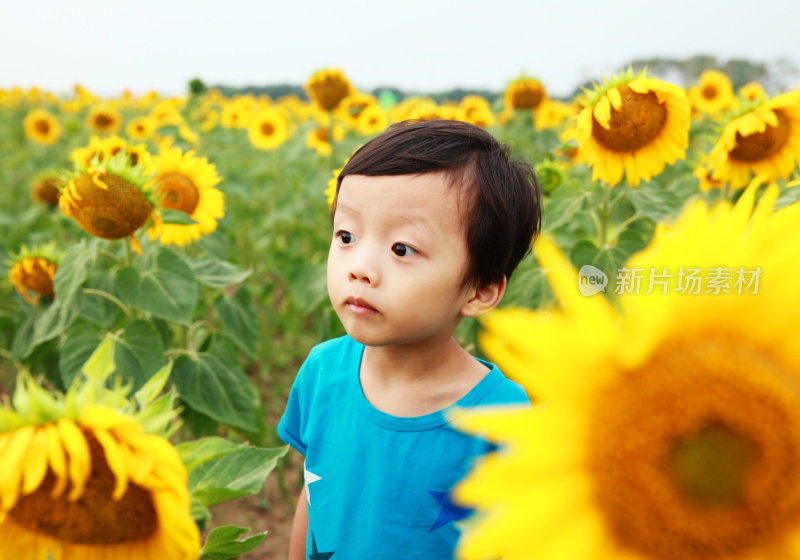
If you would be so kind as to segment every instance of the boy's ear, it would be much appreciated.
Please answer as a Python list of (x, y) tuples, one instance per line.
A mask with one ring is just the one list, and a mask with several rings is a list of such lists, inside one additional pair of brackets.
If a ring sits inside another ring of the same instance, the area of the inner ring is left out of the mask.
[(507, 280), (504, 275), (501, 280), (483, 287), (478, 288), (474, 288), (470, 298), (466, 301), (461, 310), (461, 315), (465, 317), (476, 317), (492, 309), (498, 305), (502, 299), (507, 285)]

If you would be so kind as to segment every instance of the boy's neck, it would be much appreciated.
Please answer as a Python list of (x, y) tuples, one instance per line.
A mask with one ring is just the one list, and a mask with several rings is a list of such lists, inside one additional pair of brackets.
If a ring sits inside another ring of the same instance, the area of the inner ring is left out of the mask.
[(365, 346), (360, 371), (360, 379), (363, 392), (372, 405), (386, 413), (398, 416), (418, 416), (438, 411), (455, 402), (469, 392), (485, 375), (490, 370), (462, 348), (455, 338), (451, 337), (444, 342), (421, 344), (410, 346)]

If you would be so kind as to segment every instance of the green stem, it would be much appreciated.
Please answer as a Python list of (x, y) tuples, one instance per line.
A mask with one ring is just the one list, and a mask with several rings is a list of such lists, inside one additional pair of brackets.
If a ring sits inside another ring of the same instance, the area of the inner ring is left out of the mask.
[(126, 237), (124, 242), (125, 248), (125, 260), (124, 262), (125, 266), (133, 266), (134, 259), (133, 254), (133, 250), (131, 241), (130, 237)]
[(603, 200), (601, 205), (598, 209), (596, 215), (595, 224), (597, 231), (598, 243), (598, 247), (602, 248), (606, 246), (606, 240), (612, 207), (610, 207), (610, 193), (611, 187), (604, 183), (602, 183), (603, 193)]
[(625, 231), (628, 225), (636, 221), (645, 217), (646, 216), (636, 213), (630, 217), (620, 224), (618, 229), (610, 241), (612, 245), (616, 245), (619, 235)]
[(95, 295), (103, 298), (117, 305), (123, 312), (127, 317), (131, 317), (131, 309), (120, 300), (113, 295), (107, 292), (100, 290), (89, 288), (84, 288), (82, 293), (89, 295)]

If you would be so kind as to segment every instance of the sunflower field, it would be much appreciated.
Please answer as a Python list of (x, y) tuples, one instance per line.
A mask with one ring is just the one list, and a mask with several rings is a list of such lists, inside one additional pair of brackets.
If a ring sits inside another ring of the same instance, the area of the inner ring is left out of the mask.
[(479, 321), (464, 321), (456, 334), (466, 348), (495, 362), (546, 408), (466, 414), (457, 424), (507, 447), (507, 452), (480, 463), (454, 491), (456, 501), (478, 512), (463, 527), (459, 558), (630, 558), (800, 558), (800, 332), (795, 321), (800, 304), (800, 91), (767, 92), (756, 82), (736, 88), (724, 73), (707, 69), (694, 84), (672, 84), (632, 68), (603, 80), (570, 100), (554, 99), (541, 82), (525, 75), (510, 81), (498, 100), (474, 96), (440, 103), (418, 96), (391, 103), (356, 89), (339, 69), (312, 74), (304, 88), (308, 97), (224, 96), (215, 89), (168, 99), (155, 94), (102, 99), (78, 85), (67, 98), (35, 89), (0, 90), (0, 529), (0, 551), (14, 558), (230, 558), (285, 554), (285, 544), (217, 517), (219, 503), (261, 494), (268, 476), (277, 477), (286, 501), (296, 496), (287, 449), (274, 432), (297, 369), (313, 344), (345, 333), (328, 303), (325, 271), (337, 174), (354, 150), (391, 124), (408, 119), (457, 119), (485, 128), (535, 165), (544, 206), (543, 234), (514, 274), (501, 308)]

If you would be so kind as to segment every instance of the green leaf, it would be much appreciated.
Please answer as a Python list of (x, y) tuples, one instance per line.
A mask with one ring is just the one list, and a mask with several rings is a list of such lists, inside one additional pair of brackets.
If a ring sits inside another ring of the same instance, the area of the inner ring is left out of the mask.
[(65, 387), (69, 387), (82, 368), (99, 344), (102, 338), (98, 332), (92, 327), (85, 323), (78, 323), (71, 328), (69, 333), (62, 346), (59, 358), (59, 369), (61, 378)]
[(82, 295), (77, 294), (67, 299), (58, 299), (52, 303), (44, 313), (38, 317), (34, 326), (29, 346), (23, 357), (27, 357), (34, 348), (40, 344), (58, 336), (68, 329), (79, 315), (79, 311), (83, 301)]
[(138, 271), (133, 267), (126, 267), (119, 270), (116, 275), (115, 283), (116, 291), (120, 299), (124, 303), (138, 308), (140, 288), (140, 279)]
[(62, 257), (53, 281), (54, 289), (56, 296), (59, 300), (69, 300), (85, 282), (88, 277), (91, 268), (96, 256), (96, 249), (94, 245), (88, 247), (85, 242), (74, 245), (67, 250)]
[(259, 337), (259, 328), (258, 321), (250, 292), (246, 287), (241, 287), (232, 298), (220, 297), (214, 304), (223, 328), (223, 334), (227, 337), (251, 358), (255, 358)]
[(214, 436), (191, 441), (181, 442), (176, 448), (187, 471), (190, 472), (199, 465), (208, 461), (220, 458), (242, 449), (246, 445), (236, 443), (228, 439)]
[(774, 205), (775, 210), (785, 207), (800, 201), (800, 186), (796, 186), (784, 190), (776, 201)]
[(574, 218), (576, 214), (582, 210), (584, 203), (588, 196), (587, 191), (584, 191), (579, 181), (575, 180), (567, 180), (554, 191), (549, 197), (545, 199), (544, 214), (544, 221), (543, 230), (550, 231), (559, 227), (569, 222)]
[(191, 269), (180, 257), (171, 251), (162, 247), (159, 251), (156, 261), (156, 267), (141, 274), (141, 279), (139, 292), (147, 296), (139, 298), (138, 307), (153, 314), (154, 316), (185, 323), (189, 322), (196, 304), (198, 295), (198, 286)]
[(183, 211), (171, 209), (166, 209), (162, 208), (160, 211), (162, 221), (166, 224), (191, 225), (198, 223), (191, 218), (189, 214)]
[(240, 537), (249, 531), (249, 529), (241, 527), (229, 525), (212, 529), (207, 536), (206, 541), (203, 547), (200, 551), (200, 560), (227, 560), (231, 558), (237, 558), (242, 554), (251, 551), (263, 541), (267, 533), (265, 532), (256, 534), (252, 536), (239, 540)]
[(166, 362), (160, 334), (156, 328), (149, 322), (144, 320), (137, 320), (130, 323), (126, 328), (122, 336), (118, 339), (114, 349), (114, 358), (117, 368), (116, 375), (121, 375), (124, 380), (132, 382), (133, 390), (139, 390)]
[(660, 221), (664, 218), (676, 214), (681, 207), (683, 200), (671, 191), (661, 189), (655, 184), (649, 183), (645, 183), (637, 188), (628, 188), (627, 195), (637, 212), (656, 222)]
[(252, 495), (260, 491), (268, 474), (274, 469), (278, 459), (286, 454), (288, 445), (276, 448), (245, 447), (231, 454), (198, 465), (189, 475), (189, 489), (192, 497), (203, 505), (208, 506), (247, 495)]
[(242, 268), (230, 262), (210, 259), (204, 259), (190, 261), (189, 263), (198, 281), (208, 286), (216, 288), (224, 288), (242, 282), (251, 275), (252, 270)]
[(208, 416), (217, 421), (248, 432), (256, 432), (259, 428), (256, 416), (258, 403), (255, 391), (246, 375), (234, 364), (224, 362), (214, 355), (207, 353), (199, 353), (193, 356), (179, 356), (174, 363), (171, 377), (182, 399), (192, 408)]

